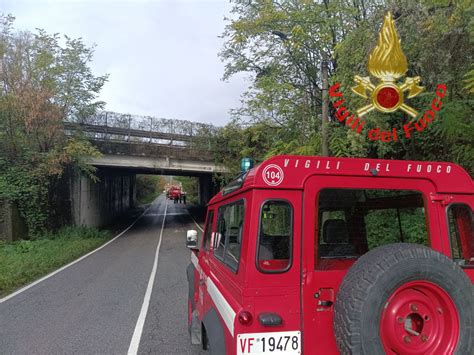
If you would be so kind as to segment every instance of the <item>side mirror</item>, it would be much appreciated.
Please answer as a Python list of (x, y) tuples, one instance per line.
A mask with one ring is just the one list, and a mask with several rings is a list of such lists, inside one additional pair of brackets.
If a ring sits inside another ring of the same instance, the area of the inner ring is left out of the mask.
[(189, 230), (187, 231), (186, 242), (186, 246), (190, 249), (194, 250), (198, 250), (198, 238), (197, 231), (195, 230)]

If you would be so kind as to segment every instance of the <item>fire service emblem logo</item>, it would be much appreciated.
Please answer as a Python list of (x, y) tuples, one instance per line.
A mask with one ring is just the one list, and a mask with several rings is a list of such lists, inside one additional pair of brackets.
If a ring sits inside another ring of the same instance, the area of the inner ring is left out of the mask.
[(371, 75), (378, 78), (381, 82), (376, 85), (372, 84), (370, 77), (361, 77), (356, 75), (354, 80), (358, 85), (351, 88), (352, 92), (363, 98), (368, 99), (367, 91), (371, 92), (370, 98), (372, 102), (356, 111), (359, 117), (363, 116), (367, 113), (374, 109), (384, 113), (389, 113), (400, 109), (409, 115), (415, 118), (418, 113), (416, 110), (404, 103), (404, 93), (407, 92), (407, 98), (413, 98), (425, 89), (418, 85), (421, 80), (419, 76), (413, 78), (407, 77), (404, 83), (400, 85), (396, 84), (398, 79), (404, 76), (408, 68), (407, 60), (402, 50), (399, 37), (390, 11), (385, 17), (384, 22), (380, 31), (377, 45), (369, 56), (368, 65), (368, 70)]
[[(442, 84), (437, 85), (435, 96), (432, 101), (430, 109), (426, 110), (422, 115), (418, 114), (417, 110), (404, 102), (405, 98), (413, 98), (420, 94), (424, 89), (420, 84), (421, 79), (419, 76), (413, 77), (406, 77), (403, 83), (400, 79), (405, 76), (408, 69), (407, 59), (402, 49), (400, 40), (390, 11), (385, 16), (379, 35), (377, 44), (370, 54), (368, 61), (368, 72), (379, 81), (372, 84), (370, 76), (362, 77), (357, 74), (354, 78), (356, 85), (352, 87), (350, 91), (371, 102), (356, 110), (356, 115), (350, 113), (344, 105), (343, 93), (339, 91), (341, 85), (337, 82), (329, 88), (329, 96), (336, 99), (332, 104), (335, 110), (335, 116), (338, 121), (343, 122), (359, 135), (367, 123), (361, 118), (373, 110), (383, 113), (392, 113), (399, 110), (410, 116), (412, 120), (403, 125), (403, 132), (406, 138), (410, 138), (415, 131), (422, 132), (436, 117), (436, 113), (441, 109), (442, 99), (446, 94), (446, 86)], [(385, 142), (397, 141), (400, 134), (394, 126), (391, 130), (385, 130), (375, 127), (366, 132), (369, 140), (379, 140)]]

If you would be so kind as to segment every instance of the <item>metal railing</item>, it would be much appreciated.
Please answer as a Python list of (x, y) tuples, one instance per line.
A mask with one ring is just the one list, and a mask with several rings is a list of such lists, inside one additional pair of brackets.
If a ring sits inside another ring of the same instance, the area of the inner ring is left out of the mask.
[(108, 111), (103, 111), (85, 118), (75, 119), (65, 123), (66, 130), (82, 130), (90, 139), (97, 140), (145, 143), (178, 146), (196, 146), (201, 149), (211, 149), (211, 137), (215, 136), (219, 128), (210, 124), (181, 120), (160, 118), (117, 113)]

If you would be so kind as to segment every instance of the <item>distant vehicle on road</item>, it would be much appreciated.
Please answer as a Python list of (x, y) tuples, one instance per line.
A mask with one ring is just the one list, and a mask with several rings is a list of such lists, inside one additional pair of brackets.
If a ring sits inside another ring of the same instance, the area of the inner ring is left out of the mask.
[(167, 188), (166, 192), (167, 198), (174, 201), (174, 203), (186, 203), (186, 192), (181, 189), (183, 188), (179, 185), (172, 185)]
[(465, 354), (472, 353), (474, 332), (474, 242), (473, 223), (474, 191), (472, 178), (460, 167), (450, 163), (294, 156), (276, 156), (240, 175), (209, 202), (203, 237), (198, 241), (196, 231), (187, 231), (187, 245), (192, 251), (187, 273), (189, 286), (188, 323), (192, 344), (200, 344), (214, 354)]

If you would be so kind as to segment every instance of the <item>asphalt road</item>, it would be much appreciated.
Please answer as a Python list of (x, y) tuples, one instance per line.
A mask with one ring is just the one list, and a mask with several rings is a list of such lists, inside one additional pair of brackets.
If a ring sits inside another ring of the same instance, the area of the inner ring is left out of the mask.
[[(160, 196), (130, 230), (97, 252), (12, 298), (0, 303), (0, 354), (127, 354), (144, 301), (145, 294), (153, 267), (161, 229), (164, 225), (157, 267), (148, 309), (141, 334), (138, 350), (138, 354), (201, 354), (200, 346), (191, 346), (187, 329), (187, 284), (185, 271), (190, 259), (190, 253), (185, 246), (185, 233), (187, 229), (198, 229), (183, 205), (173, 203)], [(166, 217), (163, 225), (166, 204)]]

